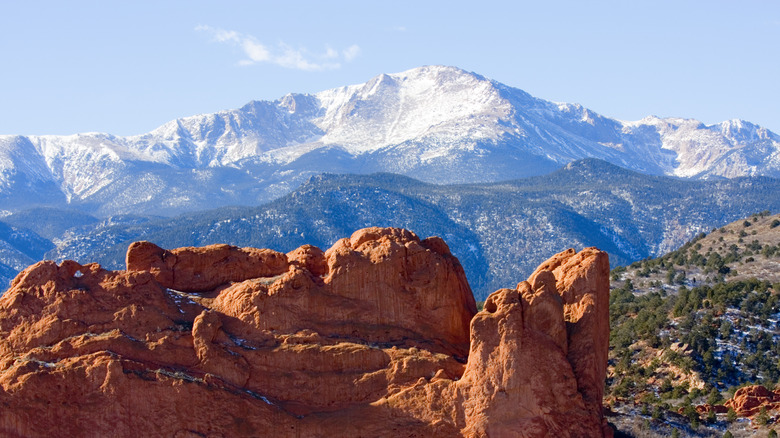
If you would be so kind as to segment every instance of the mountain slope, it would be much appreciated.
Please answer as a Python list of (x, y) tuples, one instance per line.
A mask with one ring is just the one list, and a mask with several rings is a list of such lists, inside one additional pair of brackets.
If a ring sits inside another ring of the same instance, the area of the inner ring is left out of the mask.
[(764, 175), (780, 177), (780, 136), (765, 129), (740, 120), (706, 126), (695, 120), (647, 118), (631, 123), (607, 118), (575, 104), (554, 103), (531, 96), (525, 92), (452, 67), (430, 66), (390, 75), (381, 75), (363, 84), (342, 87), (310, 95), (290, 94), (274, 102), (254, 101), (238, 109), (174, 120), (147, 134), (125, 137), (94, 133), (65, 136), (0, 136), (0, 208), (17, 210), (38, 205), (72, 206), (94, 214), (145, 213), (169, 215), (229, 204), (254, 205), (288, 193), (311, 176), (325, 172), (354, 173), (393, 172), (436, 183), (473, 183), (498, 181), (547, 173), (579, 158), (594, 157), (648, 174), (702, 178)]
[(61, 210), (53, 208), (33, 208), (8, 215), (2, 219), (3, 222), (12, 226), (19, 228), (25, 228), (48, 240), (55, 240), (61, 237), (69, 230), (78, 227), (88, 226), (100, 222), (99, 219), (76, 210)]
[(2, 221), (0, 224), (0, 285), (0, 289), (4, 290), (10, 281), (17, 273), (30, 265), (43, 259), (46, 252), (53, 249), (56, 246), (49, 240), (42, 237), (30, 229), (22, 226), (14, 226)]
[(121, 267), (128, 243), (137, 240), (150, 240), (164, 247), (226, 243), (288, 251), (305, 241), (326, 248), (340, 237), (367, 226), (392, 226), (408, 228), (422, 235), (439, 235), (447, 240), (454, 255), (460, 258), (475, 293), (481, 298), (512, 279), (529, 274), (538, 263), (563, 248), (596, 246), (608, 252), (613, 266), (622, 265), (674, 249), (694, 235), (759, 210), (780, 208), (780, 181), (769, 178), (742, 178), (710, 182), (642, 175), (593, 158), (573, 163), (549, 175), (489, 184), (435, 185), (392, 174), (358, 175), (325, 175), (314, 177), (292, 193), (264, 206), (226, 208), (129, 225), (100, 226), (87, 233), (64, 240), (47, 256), (54, 259), (70, 258), (81, 262), (97, 261), (111, 267)]

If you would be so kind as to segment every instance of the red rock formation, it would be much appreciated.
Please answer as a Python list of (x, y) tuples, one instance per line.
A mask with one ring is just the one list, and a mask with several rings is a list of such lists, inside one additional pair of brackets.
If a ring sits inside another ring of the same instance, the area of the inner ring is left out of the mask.
[(242, 281), (246, 279), (279, 275), (287, 271), (288, 263), (286, 255), (268, 249), (242, 248), (221, 244), (197, 248), (190, 247), (175, 249), (171, 251), (165, 250), (149, 242), (136, 242), (130, 245), (126, 258), (127, 271), (148, 271), (164, 287), (186, 292), (208, 290), (229, 282)]
[(737, 390), (731, 399), (726, 401), (723, 406), (726, 411), (730, 408), (734, 410), (738, 416), (745, 417), (750, 417), (759, 413), (760, 410), (763, 406), (768, 411), (780, 409), (780, 392), (773, 392), (761, 385), (745, 386)]
[(546, 272), (552, 272), (556, 280), (555, 287), (562, 298), (569, 343), (567, 357), (572, 366), (578, 382), (578, 387), (591, 414), (601, 416), (602, 412), (602, 402), (608, 355), (609, 325), (609, 294), (602, 291), (609, 290), (609, 262), (606, 254), (594, 248), (587, 248), (577, 254), (573, 249), (557, 254), (538, 267), (530, 279), (537, 279)]
[[(716, 405), (704, 404), (702, 405), (698, 405), (694, 408), (699, 415), (706, 415), (713, 411), (717, 414), (728, 413), (728, 408), (723, 405)], [(685, 411), (685, 408), (679, 408), (678, 411), (679, 414), (684, 415)]]
[(0, 436), (130, 436), (217, 437), (250, 436), (307, 437), (343, 436), (592, 437), (610, 433), (602, 427), (601, 394), (605, 373), (608, 326), (608, 266), (606, 254), (594, 249), (557, 254), (515, 289), (502, 289), (492, 294), (479, 314), (459, 263), (439, 237), (422, 240), (407, 230), (368, 228), (340, 241), (325, 252), (307, 245), (289, 253), (217, 245), (167, 251), (147, 242), (134, 243), (128, 251), (126, 271), (107, 271), (94, 264), (40, 262), (21, 273), (0, 300)]

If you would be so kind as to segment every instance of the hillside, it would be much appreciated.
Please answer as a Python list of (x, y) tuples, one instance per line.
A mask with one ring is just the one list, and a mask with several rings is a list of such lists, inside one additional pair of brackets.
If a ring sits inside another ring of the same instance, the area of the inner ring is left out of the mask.
[(362, 84), (346, 86), (311, 94), (289, 94), (275, 101), (253, 101), (237, 109), (176, 119), (142, 135), (121, 137), (105, 133), (85, 133), (67, 136), (0, 136), (0, 208), (14, 212), (34, 207), (75, 208), (101, 218), (121, 214), (145, 214), (169, 216), (228, 205), (255, 206), (287, 194), (314, 175), (328, 172), (362, 174), (389, 172), (437, 183), (485, 183), (545, 174), (576, 160), (593, 157), (646, 174), (705, 179), (751, 176), (780, 176), (780, 135), (746, 121), (733, 120), (709, 126), (692, 119), (647, 117), (639, 121), (625, 122), (603, 116), (577, 104), (550, 102), (481, 76), (452, 67), (426, 66), (395, 74), (382, 74)]
[(727, 428), (737, 434), (748, 422), (729, 419), (728, 413), (718, 414), (698, 413), (692, 408), (697, 405), (722, 403), (741, 385), (761, 383), (770, 389), (780, 382), (780, 264), (780, 216), (762, 212), (699, 235), (678, 249), (658, 258), (644, 260), (612, 270), (610, 363), (607, 390), (613, 410), (626, 416), (620, 421), (624, 428), (655, 436), (668, 432), (670, 423), (690, 436), (721, 436)]
[(743, 178), (707, 182), (650, 176), (626, 170), (599, 160), (589, 159), (573, 163), (549, 175), (491, 184), (435, 185), (392, 174), (360, 175), (325, 175), (314, 177), (296, 191), (264, 206), (225, 208), (184, 215), (174, 218), (114, 224), (109, 222), (70, 233), (46, 257), (58, 260), (97, 261), (111, 268), (121, 267), (128, 243), (138, 240), (150, 240), (164, 247), (226, 243), (288, 251), (306, 242), (326, 248), (342, 236), (367, 226), (391, 226), (408, 228), (422, 235), (437, 235), (446, 239), (453, 252), (461, 261), (478, 300), (515, 277), (529, 275), (536, 266), (561, 248), (597, 246), (609, 253), (612, 266), (623, 265), (676, 248), (697, 234), (766, 208), (780, 210), (780, 181), (769, 178)]
[(677, 250), (656, 259), (637, 261), (627, 267), (615, 269), (613, 273), (613, 287), (620, 288), (629, 280), (636, 287), (643, 290), (650, 288), (662, 289), (667, 292), (674, 291), (680, 285), (691, 287), (717, 284), (726, 281), (740, 281), (758, 278), (773, 283), (780, 283), (780, 272), (777, 268), (777, 257), (780, 253), (780, 217), (771, 215), (766, 211), (712, 230), (710, 234), (703, 233)]

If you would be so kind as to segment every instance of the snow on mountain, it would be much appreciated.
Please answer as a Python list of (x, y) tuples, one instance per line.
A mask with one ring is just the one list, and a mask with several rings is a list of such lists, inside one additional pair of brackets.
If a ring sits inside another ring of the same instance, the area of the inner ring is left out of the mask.
[(146, 134), (124, 137), (93, 133), (64, 136), (0, 136), (0, 208), (14, 210), (33, 205), (70, 205), (101, 215), (137, 212), (165, 214), (229, 204), (255, 204), (287, 193), (311, 175), (326, 172), (352, 173), (395, 172), (432, 182), (485, 182), (543, 174), (579, 158), (596, 157), (643, 173), (698, 178), (756, 175), (780, 176), (780, 136), (746, 121), (734, 120), (707, 126), (695, 120), (650, 117), (634, 122), (624, 122), (599, 115), (581, 105), (544, 101), (519, 90), (453, 67), (427, 66), (395, 74), (382, 74), (363, 84), (346, 86), (313, 94), (289, 94), (276, 101), (253, 101), (238, 109), (177, 119)]
[(439, 143), (454, 145), (467, 141), (491, 140), (496, 142), (505, 129), (499, 124), (503, 120), (508, 120), (512, 111), (511, 104), (501, 96), (493, 83), (473, 74), (468, 74), (456, 69), (432, 67), (417, 69), (394, 75), (383, 74), (362, 85), (341, 88), (318, 93), (316, 97), (325, 113), (313, 120), (315, 124), (327, 133), (319, 139), (323, 144), (340, 145), (352, 153), (370, 152), (385, 147), (401, 144), (412, 139), (430, 138)]
[(648, 117), (639, 121), (625, 124), (631, 127), (654, 127), (660, 136), (661, 148), (674, 152), (676, 159), (665, 173), (682, 177), (704, 177), (715, 176), (728, 177), (764, 175), (777, 177), (780, 173), (780, 137), (764, 128), (742, 120), (730, 120), (715, 125), (707, 126), (696, 120), (686, 119)]

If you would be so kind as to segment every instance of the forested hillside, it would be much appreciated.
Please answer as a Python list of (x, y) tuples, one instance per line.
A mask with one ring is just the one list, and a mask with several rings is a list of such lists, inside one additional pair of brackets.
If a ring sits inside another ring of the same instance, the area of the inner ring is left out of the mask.
[(690, 434), (710, 428), (722, 434), (726, 428), (738, 429), (742, 427), (732, 414), (696, 413), (695, 405), (720, 403), (743, 384), (761, 384), (772, 389), (780, 380), (780, 259), (780, 216), (763, 212), (699, 235), (677, 250), (658, 258), (640, 261), (612, 270), (610, 368), (607, 384), (608, 400), (615, 410), (632, 416), (633, 425), (625, 427), (664, 431), (663, 421), (674, 423)]
[(134, 240), (150, 240), (166, 248), (217, 243), (270, 248), (287, 252), (305, 243), (329, 247), (339, 238), (366, 226), (388, 226), (408, 228), (423, 237), (434, 235), (442, 236), (463, 265), (477, 299), (484, 299), (488, 293), (526, 278), (539, 263), (562, 249), (595, 246), (609, 253), (612, 266), (619, 266), (673, 250), (697, 234), (766, 208), (780, 210), (780, 181), (769, 178), (742, 178), (707, 182), (642, 175), (593, 158), (573, 163), (549, 175), (493, 184), (435, 185), (392, 174), (358, 175), (323, 175), (314, 177), (294, 192), (264, 206), (227, 208), (184, 215), (175, 218), (105, 222), (67, 234), (46, 257), (60, 260), (68, 258), (83, 262), (96, 261), (113, 268), (122, 268), (127, 247)]

